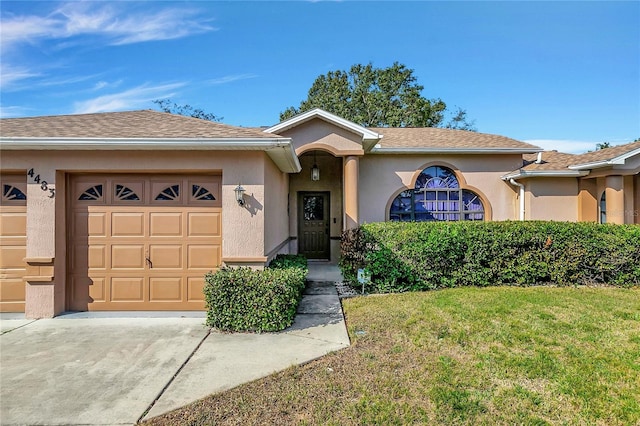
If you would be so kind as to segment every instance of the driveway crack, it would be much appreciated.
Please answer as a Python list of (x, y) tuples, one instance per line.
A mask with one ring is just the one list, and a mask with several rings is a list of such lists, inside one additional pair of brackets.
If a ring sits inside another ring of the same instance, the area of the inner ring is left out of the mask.
[(136, 424), (141, 422), (142, 420), (149, 412), (155, 404), (161, 397), (191, 359), (211, 333), (211, 329), (210, 327), (205, 335), (194, 349), (166, 384), (147, 408), (137, 420)]

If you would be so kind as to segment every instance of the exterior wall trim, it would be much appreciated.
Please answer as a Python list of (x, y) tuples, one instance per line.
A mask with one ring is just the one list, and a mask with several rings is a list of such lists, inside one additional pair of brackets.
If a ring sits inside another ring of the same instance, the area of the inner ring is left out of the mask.
[(282, 172), (297, 173), (302, 169), (290, 138), (196, 138), (184, 139), (162, 138), (31, 138), (0, 137), (0, 150), (125, 150), (129, 151), (136, 150), (211, 150), (236, 151), (265, 151)]
[(375, 147), (368, 153), (373, 154), (524, 154), (541, 152), (542, 149), (504, 148), (391, 148)]

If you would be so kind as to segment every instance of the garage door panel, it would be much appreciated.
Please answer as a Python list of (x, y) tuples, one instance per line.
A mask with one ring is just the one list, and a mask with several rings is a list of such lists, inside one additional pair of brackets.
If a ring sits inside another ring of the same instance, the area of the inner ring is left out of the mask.
[(26, 212), (3, 212), (0, 216), (0, 237), (25, 237), (26, 223)]
[(180, 237), (183, 235), (182, 220), (183, 213), (179, 212), (150, 212), (150, 237)]
[(189, 269), (210, 269), (218, 266), (217, 261), (220, 257), (219, 249), (221, 248), (217, 245), (189, 245), (188, 248), (187, 265)]
[(111, 215), (111, 237), (143, 237), (145, 233), (144, 225), (145, 214), (142, 212), (113, 212)]
[(21, 277), (19, 278), (6, 278), (2, 280), (2, 284), (0, 287), (0, 300), (3, 302), (7, 302), (12, 303), (19, 302), (24, 303), (25, 289), (25, 283)]
[(145, 258), (144, 254), (145, 248), (143, 244), (129, 245), (123, 245), (120, 244), (111, 246), (111, 269), (145, 269)]
[(149, 298), (150, 302), (181, 302), (183, 299), (183, 281), (181, 277), (150, 277), (150, 296)]
[(107, 247), (104, 245), (88, 245), (80, 244), (75, 246), (71, 249), (70, 260), (71, 268), (76, 270), (80, 269), (84, 270), (89, 269), (96, 269), (105, 270), (108, 263), (107, 254)]
[(73, 231), (75, 236), (98, 237), (106, 237), (106, 213), (100, 212), (76, 211), (73, 216)]
[(204, 277), (189, 277), (187, 280), (187, 300), (191, 302), (204, 302), (204, 295), (203, 291), (205, 282)]
[(215, 212), (208, 213), (206, 212), (195, 212), (191, 213), (188, 213), (188, 236), (192, 237), (195, 236), (217, 236), (221, 235), (221, 218), (219, 213)]
[(15, 246), (4, 246), (0, 247), (0, 269), (7, 270), (16, 270), (21, 271), (25, 269), (24, 259), (26, 256), (26, 247), (23, 245), (19, 245)]
[(151, 266), (153, 270), (164, 269), (182, 269), (183, 265), (182, 252), (182, 245), (157, 244), (159, 245), (152, 244), (149, 249), (151, 262), (152, 262)]
[(144, 277), (112, 277), (110, 285), (110, 301), (122, 302), (124, 301), (131, 302), (144, 302)]

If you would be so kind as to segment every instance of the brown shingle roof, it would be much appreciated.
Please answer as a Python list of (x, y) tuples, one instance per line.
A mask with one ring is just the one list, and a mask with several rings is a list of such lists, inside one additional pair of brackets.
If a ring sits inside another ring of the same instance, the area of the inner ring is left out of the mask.
[(553, 151), (546, 151), (542, 153), (542, 162), (539, 164), (536, 163), (537, 158), (537, 154), (527, 154), (523, 155), (524, 165), (523, 170), (531, 171), (554, 170), (565, 170), (569, 165), (574, 164), (577, 155)]
[(190, 139), (195, 138), (273, 138), (279, 136), (254, 129), (230, 126), (205, 120), (149, 110), (136, 111), (36, 117), (18, 118), (8, 118), (0, 120), (0, 137), (43, 138), (123, 138), (127, 139), (164, 138)]
[(579, 155), (572, 165), (591, 163), (610, 160), (628, 153), (636, 149), (640, 148), (640, 141), (639, 141), (621, 145), (615, 146), (586, 153)]
[(540, 151), (539, 147), (503, 136), (468, 131), (460, 130), (436, 128), (368, 128), (370, 130), (383, 135), (379, 145), (383, 148), (434, 148), (457, 149), (480, 149), (484, 148), (507, 149), (519, 149), (523, 150)]
[(537, 154), (526, 154), (523, 156), (524, 164), (522, 170), (531, 171), (556, 170), (567, 170), (572, 166), (610, 160), (640, 148), (640, 141), (581, 154), (571, 154), (554, 151), (546, 151), (542, 153), (542, 164), (536, 164)]

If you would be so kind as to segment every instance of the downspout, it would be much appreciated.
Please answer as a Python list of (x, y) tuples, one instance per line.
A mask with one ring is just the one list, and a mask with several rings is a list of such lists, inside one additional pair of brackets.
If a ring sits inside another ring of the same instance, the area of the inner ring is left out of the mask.
[(508, 181), (514, 186), (518, 186), (519, 188), (519, 220), (524, 222), (525, 218), (525, 185), (518, 182), (514, 179), (512, 178)]

